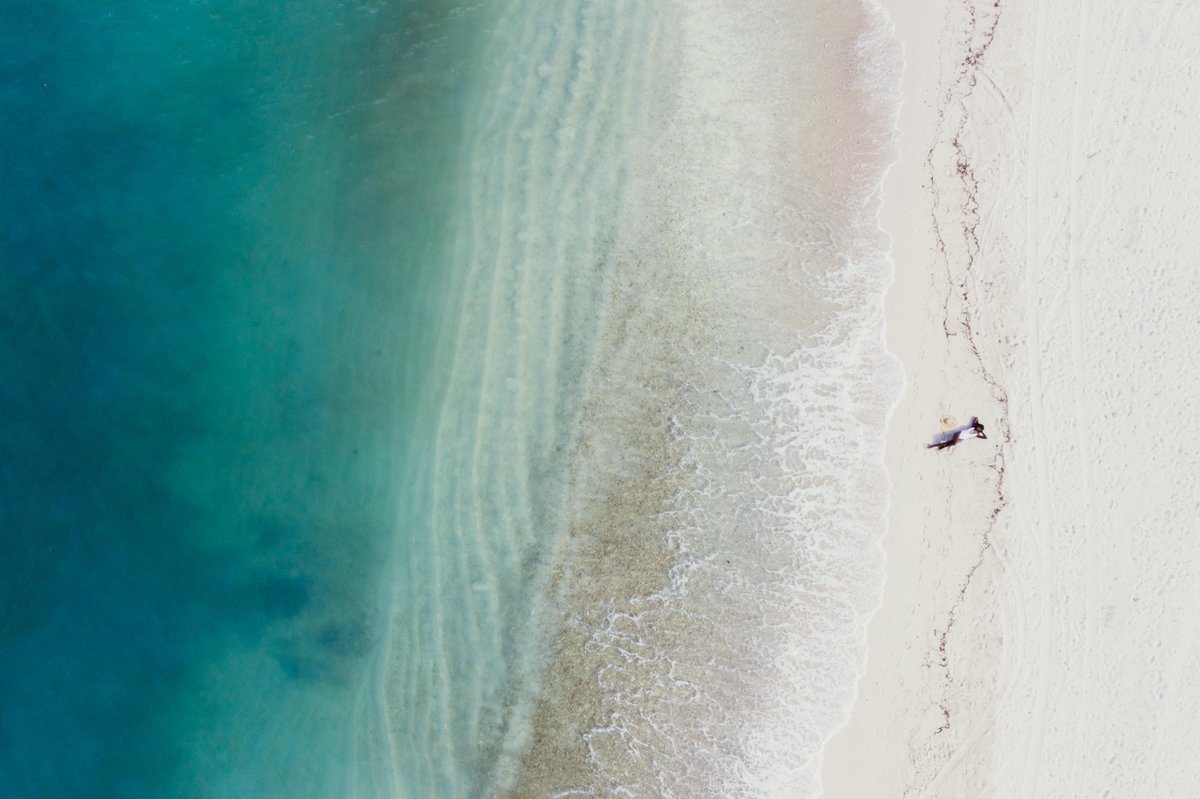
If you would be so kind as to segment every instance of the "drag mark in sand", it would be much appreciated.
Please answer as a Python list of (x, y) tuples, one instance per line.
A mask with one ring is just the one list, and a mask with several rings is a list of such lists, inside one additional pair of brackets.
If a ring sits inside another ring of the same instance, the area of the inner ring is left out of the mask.
[[(947, 688), (952, 682), (948, 643), (974, 576), (992, 549), (992, 533), (1006, 504), (1004, 443), (1011, 440), (1007, 394), (994, 372), (987, 365), (977, 340), (969, 287), (971, 275), (982, 250), (979, 192), (980, 180), (965, 141), (970, 118), (965, 109), (978, 83), (984, 57), (994, 38), (1001, 15), (1001, 0), (979, 5), (968, 0), (960, 6), (965, 18), (961, 39), (964, 51), (954, 64), (952, 78), (943, 98), (934, 140), (927, 153), (926, 162), (933, 196), (932, 225), (938, 255), (945, 270), (947, 284), (943, 315), (943, 330), (948, 340), (960, 337), (1001, 411), (997, 419), (1001, 443), (988, 467), (993, 473), (993, 506), (979, 544), (978, 556), (962, 578), (944, 628), (934, 631), (937, 642), (937, 663)], [(932, 733), (935, 737), (951, 729), (951, 707), (945, 699), (938, 703), (944, 722)], [(959, 267), (951, 261), (947, 238), (957, 236), (965, 259)]]

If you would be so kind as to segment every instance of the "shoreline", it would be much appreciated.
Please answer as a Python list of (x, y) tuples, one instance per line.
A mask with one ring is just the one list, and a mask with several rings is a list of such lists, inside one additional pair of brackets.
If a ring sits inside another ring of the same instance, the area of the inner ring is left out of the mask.
[[(990, 536), (1003, 495), (1003, 400), (996, 397), (966, 333), (956, 328), (972, 310), (958, 299), (964, 275), (956, 274), (956, 259), (969, 258), (970, 242), (953, 240), (941, 229), (958, 220), (938, 216), (938, 189), (956, 177), (937, 154), (946, 139), (947, 108), (956, 98), (944, 41), (953, 23), (949, 0), (935, 0), (914, 8), (883, 0), (904, 49), (901, 108), (898, 118), (900, 156), (885, 179), (880, 225), (891, 237), (895, 278), (886, 301), (886, 338), (889, 351), (903, 363), (907, 385), (889, 420), (885, 460), (891, 483), (888, 530), (884, 543), (887, 578), (880, 606), (868, 626), (867, 662), (847, 724), (830, 738), (824, 751), (823, 797), (901, 796), (940, 780), (940, 765), (959, 753), (988, 710), (989, 688), (996, 669), (990, 602), (968, 603), (966, 594), (991, 596)], [(976, 414), (989, 427), (990, 439), (943, 451), (926, 451), (923, 446), (947, 414), (962, 422)], [(953, 658), (964, 628), (978, 647), (970, 664)], [(986, 765), (986, 745), (972, 751), (978, 769)]]

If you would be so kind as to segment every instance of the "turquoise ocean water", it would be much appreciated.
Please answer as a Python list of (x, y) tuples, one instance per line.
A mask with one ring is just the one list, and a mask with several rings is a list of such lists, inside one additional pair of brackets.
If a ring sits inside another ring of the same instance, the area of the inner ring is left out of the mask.
[(466, 107), (485, 13), (417, 0), (391, 3), (6, 3), (0, 11), (0, 122), (3, 162), (0, 292), (4, 306), (0, 359), (4, 462), (0, 511), (0, 796), (343, 796), (362, 684), (386, 631), (381, 582), (396, 545), (402, 477), (413, 449), (415, 411), (440, 366), (433, 362), (452, 268), (441, 254)]
[(878, 10), (850, 4), (541, 0), (473, 5), (427, 0), (261, 4), (217, 0), (166, 4), (9, 2), (0, 9), (0, 145), (2, 156), (0, 419), (0, 795), (54, 797), (798, 796), (813, 792), (820, 747), (851, 696), (864, 625), (881, 585), (882, 430), (900, 380), (882, 345), (881, 298), (891, 271), (874, 217), (895, 107), (894, 62)]

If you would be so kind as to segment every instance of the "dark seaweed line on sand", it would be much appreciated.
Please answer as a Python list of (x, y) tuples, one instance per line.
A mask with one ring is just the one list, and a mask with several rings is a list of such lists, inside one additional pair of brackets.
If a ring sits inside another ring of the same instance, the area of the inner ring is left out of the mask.
[[(964, 0), (963, 5), (967, 18), (962, 43), (963, 52), (939, 110), (935, 138), (927, 153), (926, 162), (933, 199), (931, 214), (938, 255), (946, 273), (947, 288), (943, 308), (943, 330), (947, 339), (961, 338), (970, 354), (977, 372), (988, 385), (1001, 411), (997, 424), (1000, 430), (1000, 440), (988, 468), (992, 472), (993, 500), (976, 559), (961, 579), (958, 593), (948, 613), (945, 627), (933, 631), (938, 643), (936, 665), (943, 673), (944, 696), (948, 694), (952, 678), (948, 652), (950, 637), (975, 574), (992, 548), (992, 533), (1007, 502), (1003, 445), (1011, 439), (1007, 393), (984, 359), (977, 342), (968, 290), (969, 279), (981, 256), (979, 182), (971, 154), (963, 140), (969, 117), (964, 110), (955, 121), (949, 111), (956, 106), (964, 109), (977, 84), (981, 64), (993, 40), (1001, 16), (1002, 0), (994, 0), (982, 9), (970, 0)], [(960, 230), (965, 247), (965, 258), (957, 275), (946, 245), (946, 226), (939, 216), (942, 185), (937, 168), (938, 144), (943, 141), (946, 125), (957, 122), (948, 139), (954, 154), (952, 177), (946, 181), (947, 192), (959, 194)], [(952, 728), (951, 710), (947, 699), (938, 702), (944, 722), (932, 733), (938, 735)], [(956, 299), (957, 314), (950, 309)]]

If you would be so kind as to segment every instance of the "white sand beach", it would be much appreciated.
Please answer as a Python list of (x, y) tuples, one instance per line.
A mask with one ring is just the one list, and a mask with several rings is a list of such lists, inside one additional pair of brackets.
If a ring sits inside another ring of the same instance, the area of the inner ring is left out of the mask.
[[(891, 422), (887, 462), (893, 480), (884, 602), (870, 625), (868, 663), (848, 725), (826, 746), (822, 794), (831, 799), (874, 797), (1179, 797), (1196, 795), (1200, 763), (1190, 749), (1198, 728), (1200, 645), (1194, 630), (1200, 614), (1200, 458), (1189, 424), (1199, 386), (1200, 163), (1192, 156), (1200, 125), (1194, 45), (1200, 38), (1200, 7), (1174, 2), (925, 1), (887, 4), (906, 51), (900, 161), (887, 178), (883, 225), (893, 237), (897, 277), (887, 308), (889, 345), (905, 364), (909, 387)], [(981, 417), (990, 438), (938, 452), (922, 448), (945, 414)]]

